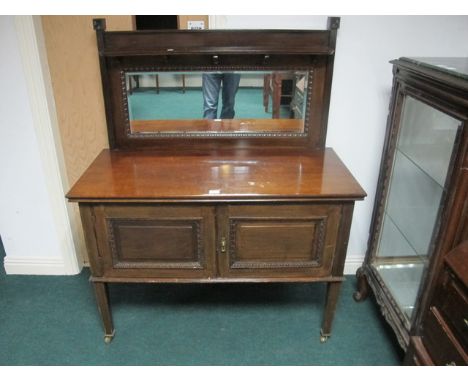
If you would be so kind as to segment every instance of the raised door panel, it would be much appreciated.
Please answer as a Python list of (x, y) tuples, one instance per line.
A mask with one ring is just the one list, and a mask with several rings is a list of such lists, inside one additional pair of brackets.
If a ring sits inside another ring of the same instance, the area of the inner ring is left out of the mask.
[(221, 277), (319, 277), (330, 275), (335, 251), (341, 212), (341, 207), (336, 205), (319, 205), (248, 206), (244, 205), (224, 207), (219, 221), (220, 243), (219, 273)]
[(99, 249), (104, 265), (104, 275), (111, 277), (208, 277), (213, 275), (214, 265), (214, 209), (209, 207), (161, 206), (120, 206), (110, 205), (95, 208), (96, 218), (96, 228)]

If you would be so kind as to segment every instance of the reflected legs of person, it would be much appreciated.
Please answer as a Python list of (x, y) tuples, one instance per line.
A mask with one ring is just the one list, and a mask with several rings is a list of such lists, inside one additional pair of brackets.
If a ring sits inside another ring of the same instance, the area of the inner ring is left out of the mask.
[(235, 104), (235, 97), (239, 86), (240, 78), (240, 74), (230, 73), (204, 73), (202, 79), (203, 96), (204, 100), (203, 111), (203, 118), (210, 119), (216, 119), (219, 99), (219, 95), (222, 85), (222, 108), (220, 118), (223, 119), (230, 119), (234, 118), (235, 112), (234, 108)]

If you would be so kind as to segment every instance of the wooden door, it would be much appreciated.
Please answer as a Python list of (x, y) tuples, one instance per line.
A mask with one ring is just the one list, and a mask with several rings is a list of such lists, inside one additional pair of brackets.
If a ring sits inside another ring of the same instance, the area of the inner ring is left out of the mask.
[(301, 205), (266, 205), (262, 206), (244, 205), (231, 205), (220, 208), (218, 226), (218, 255), (219, 273), (221, 277), (272, 277), (276, 278), (287, 277), (321, 277), (330, 275), (335, 251), (341, 214), (341, 206), (324, 204), (307, 204)]
[(95, 208), (96, 221), (95, 226), (97, 238), (97, 243), (103, 264), (103, 275), (109, 277), (169, 277), (174, 278), (193, 277), (202, 278), (212, 276), (215, 270), (214, 245), (214, 207), (182, 206), (132, 205), (102, 205)]

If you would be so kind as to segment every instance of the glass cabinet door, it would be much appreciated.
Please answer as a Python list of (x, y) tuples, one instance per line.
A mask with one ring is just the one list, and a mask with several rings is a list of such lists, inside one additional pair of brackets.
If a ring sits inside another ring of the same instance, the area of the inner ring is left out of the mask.
[(385, 207), (383, 215), (381, 232), (372, 263), (397, 304), (410, 323), (424, 273), (430, 257), (430, 245), (437, 223), (439, 208), (443, 200), (445, 184), (451, 161), (460, 121), (410, 96), (404, 98), (399, 132), (394, 155)]

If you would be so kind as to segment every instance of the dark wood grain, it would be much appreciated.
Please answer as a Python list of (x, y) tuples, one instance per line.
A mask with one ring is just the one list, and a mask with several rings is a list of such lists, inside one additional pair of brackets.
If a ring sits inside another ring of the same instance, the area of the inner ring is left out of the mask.
[(293, 276), (285, 278), (275, 277), (256, 277), (252, 276), (246, 277), (221, 277), (213, 278), (209, 277), (205, 278), (196, 277), (198, 278), (183, 277), (185, 278), (169, 277), (106, 277), (108, 276), (99, 277), (91, 276), (89, 281), (95, 281), (113, 283), (131, 283), (168, 284), (176, 283), (187, 284), (212, 284), (235, 283), (302, 283), (321, 282), (325, 283), (330, 282), (340, 282), (345, 281), (345, 277), (334, 277), (330, 276), (324, 277), (319, 276), (315, 277), (311, 276), (305, 277), (297, 277)]
[(427, 350), (435, 364), (440, 366), (449, 365), (453, 365), (464, 366), (468, 365), (468, 354), (464, 350), (456, 339), (454, 335), (441, 316), (437, 308), (432, 307), (429, 311), (425, 319), (425, 330), (423, 336), (423, 341)]
[[(464, 348), (468, 350), (468, 305), (467, 284), (463, 280), (459, 280), (451, 274), (455, 269), (450, 264), (449, 269), (453, 270), (445, 273), (445, 277), (436, 292), (431, 305), (436, 306), (444, 320), (454, 333), (457, 339)], [(463, 274), (465, 278), (468, 278), (468, 273), (466, 265), (460, 269), (456, 269), (458, 274)], [(464, 257), (465, 265), (468, 260), (468, 257)]]
[(103, 323), (106, 342), (110, 342), (114, 336), (114, 329), (111, 310), (109, 300), (109, 296), (107, 283), (99, 282), (93, 282), (98, 308)]
[(426, 365), (430, 364), (443, 365), (468, 365), (468, 335), (467, 331), (468, 303), (468, 269), (466, 265), (468, 258), (468, 239), (444, 256), (443, 266), (441, 271), (436, 275), (435, 284), (428, 303), (422, 314), (421, 324), (417, 328), (413, 337), (420, 338), (420, 345), (430, 356), (430, 360), (423, 360), (421, 364)]
[(220, 208), (218, 223), (218, 241), (224, 239), (226, 243), (224, 251), (220, 251), (218, 264), (220, 277), (246, 277), (254, 275), (258, 277), (315, 277), (320, 276), (325, 277), (329, 275), (335, 258), (339, 223), (341, 218), (341, 204), (299, 204), (277, 205), (241, 205), (229, 205)]
[(79, 207), (83, 230), (86, 247), (89, 260), (89, 264), (92, 274), (99, 277), (103, 275), (103, 271), (102, 258), (98, 248), (96, 235), (95, 234), (95, 216), (93, 206), (82, 204)]
[(266, 54), (319, 54), (326, 55), (334, 53), (329, 46), (330, 30), (202, 30), (198, 31), (190, 30), (165, 30), (163, 31), (122, 31), (106, 32), (103, 52), (104, 56), (166, 55), (195, 54), (199, 53), (214, 54), (230, 53), (245, 54), (259, 53)]
[(467, 240), (463, 242), (458, 246), (456, 251), (452, 251), (446, 256), (445, 261), (464, 285), (468, 286), (468, 237)]
[(95, 216), (95, 233), (101, 253), (103, 267), (103, 275), (109, 277), (196, 277), (205, 278), (215, 276), (216, 261), (214, 248), (215, 244), (215, 220), (214, 208), (209, 206), (171, 206), (124, 204), (103, 204), (94, 206)]
[(435, 366), (423, 343), (421, 337), (417, 336), (411, 337), (409, 346), (404, 359), (404, 366)]
[(326, 300), (323, 319), (321, 331), (321, 335), (324, 337), (330, 337), (331, 333), (332, 324), (338, 302), (339, 294), (342, 282), (331, 282), (327, 284)]
[(154, 152), (142, 151), (136, 152), (103, 150), (101, 153), (72, 188), (66, 196), (71, 200), (116, 200), (137, 199), (144, 200), (202, 198), (209, 200), (215, 200), (231, 198), (257, 199), (274, 198), (280, 199), (294, 198), (354, 200), (363, 198), (366, 194), (332, 149), (302, 155), (277, 155), (273, 154), (255, 155), (248, 152), (241, 152), (226, 154), (215, 152), (190, 155), (167, 155)]

